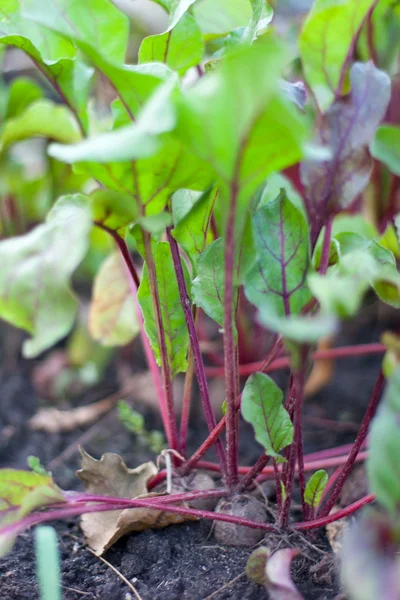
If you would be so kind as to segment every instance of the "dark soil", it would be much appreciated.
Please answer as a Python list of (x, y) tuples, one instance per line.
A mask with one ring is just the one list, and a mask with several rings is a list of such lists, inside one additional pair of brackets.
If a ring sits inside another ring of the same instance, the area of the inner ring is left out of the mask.
[[(149, 531), (127, 537), (119, 541), (104, 557), (133, 583), (143, 600), (204, 600), (214, 593), (215, 600), (240, 599), (265, 599), (266, 593), (264, 589), (249, 582), (243, 573), (251, 549), (220, 547), (213, 537), (210, 521), (172, 526), (165, 530)], [(130, 468), (154, 457), (142, 442), (123, 428), (114, 411), (86, 430), (81, 428), (69, 433), (50, 434), (29, 431), (26, 420), (36, 412), (41, 403), (31, 383), (32, 364), (16, 358), (10, 349), (17, 347), (13, 333), (7, 328), (2, 331), (0, 373), (0, 466), (25, 468), (27, 456), (34, 454), (52, 471), (56, 481), (64, 490), (81, 488), (74, 471), (79, 467), (77, 445), (78, 438), (89, 453), (98, 458), (105, 452), (119, 452)], [(309, 452), (354, 441), (355, 431), (349, 423), (360, 423), (380, 367), (381, 357), (371, 355), (337, 361), (335, 379), (305, 404), (305, 451)], [(76, 520), (55, 524), (59, 537), (62, 567), (63, 600), (133, 600), (133, 592), (110, 568), (87, 550)], [(302, 548), (302, 555), (293, 562), (293, 579), (307, 600), (335, 599), (340, 593), (335, 574), (334, 561), (323, 531), (304, 541), (298, 538), (274, 540), (267, 538), (268, 545), (295, 546)], [(5, 600), (35, 600), (39, 598), (35, 574), (35, 564), (31, 531), (19, 536), (13, 552), (0, 562), (0, 582), (1, 598)], [(382, 320), (374, 306), (368, 308), (356, 326), (341, 334), (335, 343), (341, 345), (378, 341), (380, 332), (393, 325), (392, 316)], [(114, 371), (111, 367), (105, 383), (73, 401), (75, 405), (86, 404), (104, 397), (118, 389)], [(242, 424), (241, 464), (252, 464), (262, 453), (255, 440), (251, 429)], [(197, 421), (190, 433), (189, 446), (194, 449), (204, 439), (205, 431)], [(146, 411), (146, 422), (150, 428), (161, 428), (153, 413)], [(283, 386), (288, 374), (281, 373), (277, 378)], [(215, 592), (236, 578), (230, 586)], [(335, 427), (325, 419), (336, 421)]]

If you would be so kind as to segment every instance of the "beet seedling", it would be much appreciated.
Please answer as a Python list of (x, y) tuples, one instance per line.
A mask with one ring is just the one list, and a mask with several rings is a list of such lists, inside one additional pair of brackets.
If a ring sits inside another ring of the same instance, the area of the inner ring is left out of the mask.
[[(48, 154), (55, 165), (67, 165), (78, 178), (69, 194), (56, 199), (45, 221), (24, 234), (0, 241), (0, 317), (31, 334), (23, 349), (25, 356), (35, 357), (68, 334), (76, 318), (77, 302), (71, 288), (71, 277), (93, 247), (95, 235), (104, 235), (115, 248), (96, 275), (89, 323), (93, 337), (106, 345), (125, 345), (140, 333), (174, 469), (173, 494), (157, 495), (157, 487), (166, 477), (152, 462), (129, 470), (120, 458), (106, 453), (99, 462), (83, 454), (92, 476), (84, 475), (86, 493), (64, 492), (45, 474), (3, 470), (0, 479), (2, 552), (16, 534), (27, 526), (81, 513), (89, 542), (100, 554), (124, 533), (202, 517), (216, 521), (216, 533), (225, 543), (252, 543), (267, 531), (315, 529), (350, 514), (374, 499), (371, 494), (333, 514), (332, 510), (361, 451), (384, 386), (384, 376), (380, 373), (355, 442), (350, 448), (325, 450), (309, 456), (304, 455), (302, 417), (305, 385), (316, 356), (316, 342), (336, 333), (340, 320), (355, 317), (369, 289), (390, 306), (400, 307), (400, 278), (395, 261), (400, 252), (394, 229), (398, 184), (398, 140), (396, 126), (382, 125), (398, 100), (398, 89), (391, 92), (393, 65), (385, 53), (385, 39), (370, 39), (371, 23), (378, 21), (381, 32), (388, 12), (398, 19), (395, 7), (372, 0), (346, 1), (336, 5), (317, 0), (299, 29), (298, 50), (288, 48), (265, 0), (243, 1), (243, 20), (228, 33), (215, 17), (223, 5), (192, 1), (160, 2), (170, 17), (166, 32), (143, 39), (136, 65), (126, 62), (130, 26), (127, 17), (108, 0), (87, 0), (79, 5), (63, 0), (24, 1), (3, 9), (0, 42), (25, 50), (62, 101), (62, 106), (35, 98), (16, 115), (8, 115), (1, 136), (2, 150), (33, 136), (49, 138)], [(208, 437), (191, 456), (187, 450), (192, 381), (196, 376)], [(239, 418), (252, 424), (261, 455), (252, 467), (239, 467)], [(270, 477), (276, 484), (276, 522), (267, 522), (264, 508), (251, 494), (254, 484)], [(96, 72), (114, 95), (106, 119), (87, 102)], [(224, 416), (218, 423), (211, 400), (208, 375), (222, 375), (225, 381)], [(385, 352), (382, 344), (323, 350), (325, 358)], [(213, 334), (224, 351), (203, 353), (200, 333), (208, 317), (214, 324)], [(182, 415), (179, 423), (172, 380), (180, 373), (186, 373)], [(290, 368), (289, 384), (285, 394), (266, 373), (284, 365)], [(256, 363), (239, 364), (254, 334), (262, 340)], [(115, 521), (99, 534), (90, 515), (115, 510)], [(299, 491), (303, 520), (292, 522), (294, 491)], [(218, 481), (201, 482), (196, 469), (218, 475)], [(205, 462), (204, 455), (214, 446), (218, 463)], [(329, 478), (325, 468), (342, 465), (340, 475)], [(381, 170), (381, 180), (372, 179), (373, 168)], [(361, 215), (373, 204), (369, 222)], [(196, 82), (183, 77), (189, 70)], [(362, 44), (367, 34), (369, 54)], [(109, 484), (118, 472), (118, 485)]]

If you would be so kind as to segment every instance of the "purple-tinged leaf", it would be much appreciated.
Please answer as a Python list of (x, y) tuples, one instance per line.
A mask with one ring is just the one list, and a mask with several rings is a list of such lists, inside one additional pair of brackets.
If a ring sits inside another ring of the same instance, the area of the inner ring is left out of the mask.
[(311, 226), (311, 237), (314, 244), (322, 227), (329, 216), (349, 207), (367, 185), (371, 172), (371, 160), (368, 150), (368, 145), (374, 137), (377, 127), (384, 117), (390, 98), (391, 85), (389, 76), (375, 67), (372, 62), (354, 64), (350, 72), (350, 77), (352, 90), (348, 98), (335, 102), (323, 118), (317, 137), (317, 143), (328, 146), (333, 153), (329, 160), (305, 160), (301, 166), (301, 178), (306, 191), (306, 204)]
[(349, 60), (352, 56), (361, 29), (368, 15), (379, 0), (316, 0), (306, 20), (298, 41), (303, 68), (306, 79), (315, 97), (321, 111), (325, 112), (338, 94), (342, 93), (344, 78)]
[(341, 571), (342, 579), (350, 600), (398, 600), (400, 596), (400, 558), (398, 541), (394, 524), (386, 515), (368, 511), (357, 524), (349, 528), (344, 537), (341, 555)]
[(281, 80), (280, 83), (281, 88), (288, 98), (290, 100), (297, 105), (299, 109), (304, 109), (307, 99), (307, 93), (306, 88), (303, 82), (301, 81), (294, 82), (294, 83), (283, 80)]
[(268, 561), (266, 567), (266, 573), (268, 582), (267, 587), (271, 600), (304, 600), (292, 581), (290, 570), (292, 560), (299, 552), (297, 549), (288, 548), (276, 551)]
[(249, 579), (255, 583), (265, 586), (269, 594), (270, 600), (303, 600), (303, 598), (295, 586), (292, 580), (290, 571), (292, 559), (300, 552), (296, 549), (287, 548), (279, 550), (271, 555), (269, 549), (265, 547), (260, 547), (251, 554), (246, 565), (246, 573)]

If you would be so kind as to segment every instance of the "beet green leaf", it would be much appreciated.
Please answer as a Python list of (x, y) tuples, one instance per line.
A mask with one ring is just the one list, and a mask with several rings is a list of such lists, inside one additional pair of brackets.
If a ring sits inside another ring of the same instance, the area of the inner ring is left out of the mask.
[(93, 48), (98, 48), (111, 61), (124, 62), (128, 42), (129, 26), (128, 18), (109, 0), (86, 0), (82, 3), (78, 0), (24, 0), (21, 4), (22, 15), (26, 20), (43, 25), (74, 43), (78, 40), (82, 40)]
[(14, 531), (7, 531), (7, 526), (18, 525), (18, 521), (20, 521), (34, 510), (52, 504), (64, 502), (65, 498), (61, 489), (56, 486), (51, 477), (47, 474), (41, 474), (34, 472), (20, 470), (6, 469), (0, 469), (0, 557), (5, 555), (11, 548), (18, 532), (18, 528)]
[(390, 78), (386, 73), (377, 69), (372, 62), (364, 64), (360, 63), (354, 64), (350, 72), (351, 90), (350, 99), (336, 101), (325, 116), (319, 129), (317, 142), (331, 149), (331, 158), (324, 160), (307, 160), (302, 163), (301, 176), (306, 192), (306, 204), (311, 227), (311, 237), (314, 244), (327, 217), (349, 207), (366, 186), (370, 177), (372, 164), (368, 149), (368, 145), (374, 137), (376, 130), (386, 111), (390, 97)]
[(391, 252), (373, 240), (368, 240), (357, 234), (344, 232), (334, 237), (338, 245), (337, 264), (329, 268), (325, 277), (313, 272), (308, 278), (308, 285), (326, 312), (341, 317), (349, 317), (355, 314), (358, 309), (367, 290), (371, 286), (382, 301), (396, 307), (400, 307), (400, 276), (397, 271), (395, 258)]
[(203, 39), (201, 31), (194, 18), (188, 14), (184, 14), (175, 26), (166, 32), (156, 35), (146, 37), (142, 42), (139, 51), (139, 63), (156, 62), (163, 62), (182, 75), (190, 68), (200, 63), (203, 59), (204, 47)]
[(333, 320), (323, 317), (308, 318), (300, 314), (310, 301), (312, 297), (306, 281), (310, 265), (308, 227), (302, 212), (289, 201), (283, 188), (280, 195), (273, 201), (259, 208), (253, 216), (253, 227), (254, 243), (257, 254), (257, 260), (247, 275), (245, 281), (245, 293), (249, 301), (258, 308), (261, 322), (273, 331), (277, 331), (286, 337), (302, 341), (318, 339), (333, 328)]
[[(167, 359), (169, 363), (172, 376), (181, 371), (185, 371), (187, 367), (188, 332), (183, 310), (181, 305), (178, 286), (174, 269), (170, 247), (167, 242), (158, 242), (153, 245), (153, 251), (161, 309), (161, 317), (165, 335), (167, 350)], [(158, 364), (161, 364), (161, 353), (159, 344), (156, 319), (151, 295), (148, 269), (145, 264), (141, 283), (138, 292), (138, 300), (142, 310), (145, 330), (155, 354)], [(190, 289), (190, 281), (188, 271), (185, 262), (181, 261), (185, 276), (187, 289)]]
[(297, 109), (286, 100), (277, 84), (280, 73), (286, 61), (286, 52), (275, 40), (269, 38), (255, 45), (242, 47), (224, 58), (219, 68), (200, 79), (198, 83), (186, 92), (178, 103), (179, 114), (178, 134), (194, 153), (210, 164), (223, 182), (220, 199), (226, 210), (233, 190), (237, 199), (236, 227), (238, 235), (242, 232), (245, 221), (243, 215), (255, 190), (268, 174), (298, 161), (302, 154), (302, 148), (307, 132), (306, 124)]
[(89, 85), (94, 71), (76, 57), (76, 51), (71, 42), (58, 34), (47, 30), (21, 14), (22, 6), (20, 0), (13, 2), (3, 3), (0, 9), (0, 44), (14, 46), (22, 50), (29, 55), (40, 70), (57, 90), (82, 124), (82, 129), (86, 129), (87, 121), (87, 105)]
[(370, 429), (369, 442), (369, 453), (367, 463), (367, 470), (371, 492), (375, 494), (378, 502), (394, 517), (399, 518), (400, 494), (400, 463), (398, 459), (400, 452), (400, 368), (396, 369), (390, 380)]
[(327, 109), (336, 97), (336, 92), (341, 93), (340, 87), (342, 72), (345, 67), (346, 60), (357, 39), (359, 30), (376, 0), (340, 0), (316, 0), (305, 22), (299, 41), (299, 47), (305, 75), (323, 113)]
[(400, 127), (392, 125), (382, 125), (377, 130), (375, 138), (370, 146), (371, 154), (378, 160), (385, 164), (392, 173), (396, 175), (400, 175)]
[(328, 481), (328, 475), (325, 470), (317, 470), (311, 477), (308, 481), (305, 489), (304, 496), (304, 501), (312, 508), (317, 508), (321, 500), (323, 492)]
[(5, 121), (0, 137), (0, 149), (4, 150), (7, 146), (31, 137), (42, 137), (58, 141), (64, 143), (70, 143), (80, 140), (80, 133), (71, 113), (66, 107), (57, 105), (48, 100), (39, 100), (29, 105), (23, 112), (18, 115)]
[(289, 415), (283, 405), (283, 393), (273, 381), (267, 375), (260, 373), (255, 373), (248, 378), (245, 385), (242, 396), (241, 410), (243, 418), (254, 427), (256, 439), (265, 449), (267, 455), (282, 461), (283, 459), (279, 452), (293, 441), (293, 426)]
[[(212, 211), (219, 192), (218, 188), (213, 187), (208, 190), (199, 196), (197, 192), (190, 192), (190, 190), (182, 190), (175, 193), (172, 200), (172, 208), (175, 226), (172, 235), (178, 242), (185, 251), (191, 262), (195, 273), (198, 259), (208, 244), (212, 243), (212, 234), (210, 230), (210, 220)], [(182, 214), (184, 201), (193, 197), (197, 199), (189, 210), (180, 220), (178, 215)]]
[(45, 223), (21, 236), (0, 241), (0, 261), (3, 266), (0, 272), (0, 316), (15, 326), (22, 328), (31, 333), (32, 338), (24, 343), (24, 354), (27, 358), (36, 356), (59, 340), (69, 332), (74, 322), (77, 308), (77, 302), (69, 286), (69, 279), (84, 257), (88, 247), (88, 237), (92, 224), (88, 199), (81, 195), (61, 197), (49, 214)]

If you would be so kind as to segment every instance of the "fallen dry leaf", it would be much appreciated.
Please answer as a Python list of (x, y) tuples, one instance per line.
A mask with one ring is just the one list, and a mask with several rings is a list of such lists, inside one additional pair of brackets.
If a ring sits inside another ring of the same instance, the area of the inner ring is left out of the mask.
[[(334, 373), (335, 363), (333, 359), (329, 358), (317, 359), (306, 382), (304, 391), (306, 397), (312, 396), (322, 389), (332, 380)], [(320, 341), (317, 348), (319, 350), (330, 350), (334, 339), (330, 337)]]
[[(342, 546), (342, 540), (344, 534), (348, 528), (348, 519), (344, 518), (337, 521), (330, 523), (326, 525), (326, 532), (328, 540), (333, 551), (336, 555), (340, 553)], [(332, 511), (332, 513), (336, 512), (340, 509), (337, 505)]]
[(94, 422), (101, 416), (113, 408), (117, 401), (122, 396), (119, 394), (112, 396), (82, 407), (75, 408), (68, 410), (61, 410), (53, 407), (41, 409), (29, 420), (29, 426), (32, 430), (41, 431), (45, 431), (51, 433), (57, 433), (63, 431), (72, 431), (78, 427), (86, 426)]
[[(148, 493), (147, 486), (148, 482), (158, 471), (156, 465), (152, 462), (145, 463), (134, 469), (129, 469), (119, 455), (110, 453), (104, 454), (100, 460), (96, 460), (80, 448), (82, 459), (82, 469), (76, 473), (84, 483), (87, 492), (98, 495), (102, 495), (133, 499), (138, 498), (144, 499), (159, 496), (163, 494)], [(81, 519), (81, 526), (90, 547), (99, 555), (109, 548), (119, 539), (126, 534), (152, 528), (163, 528), (171, 524), (177, 524), (189, 519), (197, 520), (193, 517), (187, 517), (158, 510), (139, 507), (130, 509), (107, 511), (99, 513), (91, 513), (83, 515)]]

